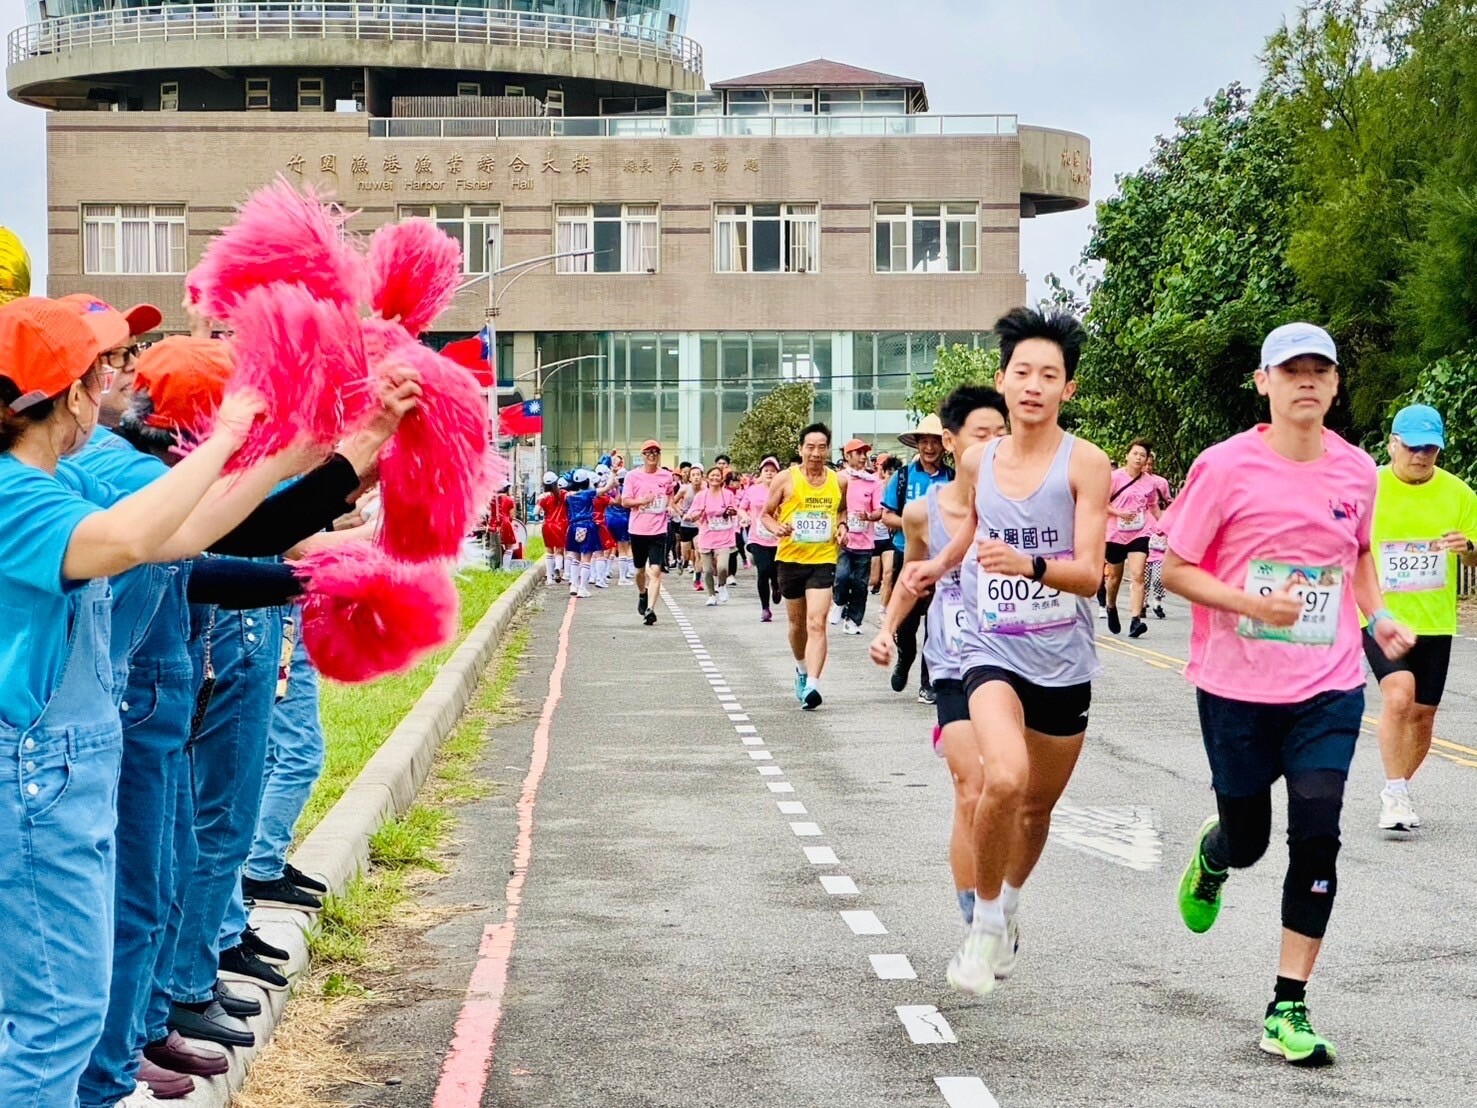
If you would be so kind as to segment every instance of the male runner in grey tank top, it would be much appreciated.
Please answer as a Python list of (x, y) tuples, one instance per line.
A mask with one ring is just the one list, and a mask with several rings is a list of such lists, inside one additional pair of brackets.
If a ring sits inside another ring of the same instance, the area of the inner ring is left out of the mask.
[(1089, 598), (1096, 594), (1102, 572), (1111, 463), (1099, 448), (1066, 434), (1057, 423), (1061, 404), (1075, 393), (1074, 373), (1086, 334), (1074, 317), (1017, 308), (996, 323), (1002, 363), (996, 382), (1009, 407), (1011, 435), (969, 448), (961, 457), (957, 480), (976, 490), (970, 515), (939, 556), (904, 567), (907, 587), (921, 593), (962, 562), (964, 684), (984, 782), (974, 816), (975, 906), (970, 934), (950, 965), (947, 978), (953, 987), (981, 995), (994, 990), (998, 969), (1012, 961), (1019, 894), (1044, 849), (1052, 811), (1074, 769), (1085, 735), (1091, 680), (1098, 671)]

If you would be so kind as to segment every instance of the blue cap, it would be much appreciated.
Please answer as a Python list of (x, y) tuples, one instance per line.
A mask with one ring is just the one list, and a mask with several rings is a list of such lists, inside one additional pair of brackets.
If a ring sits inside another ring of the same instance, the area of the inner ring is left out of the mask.
[(1433, 446), (1444, 449), (1445, 443), (1443, 419), (1439, 412), (1431, 406), (1418, 404), (1405, 407), (1394, 418), (1392, 431), (1407, 447), (1416, 448)]

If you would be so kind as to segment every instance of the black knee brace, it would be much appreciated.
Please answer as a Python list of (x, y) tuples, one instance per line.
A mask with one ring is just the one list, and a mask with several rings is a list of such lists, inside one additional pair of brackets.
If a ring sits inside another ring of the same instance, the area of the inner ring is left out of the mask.
[(1204, 852), (1207, 862), (1216, 870), (1247, 868), (1255, 864), (1264, 854), (1269, 844), (1271, 828), (1271, 803), (1270, 790), (1251, 797), (1237, 797), (1217, 796), (1219, 826), (1207, 840)]
[(1282, 916), (1284, 928), (1318, 940), (1325, 934), (1337, 891), (1337, 858), (1340, 848), (1339, 826), (1345, 778), (1344, 774), (1334, 771), (1319, 771), (1288, 777), (1289, 819), (1289, 863), (1284, 886)]

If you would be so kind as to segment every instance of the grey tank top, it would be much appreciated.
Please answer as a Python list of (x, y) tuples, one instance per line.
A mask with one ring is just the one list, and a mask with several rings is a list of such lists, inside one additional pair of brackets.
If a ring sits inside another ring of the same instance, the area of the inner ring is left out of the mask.
[[(1042, 687), (1067, 687), (1091, 681), (1101, 670), (1095, 650), (1093, 613), (1088, 599), (1055, 590), (1026, 578), (983, 573), (973, 555), (966, 555), (961, 576), (964, 608), (963, 661), (966, 670), (987, 665), (1004, 669)], [(1000, 494), (994, 479), (995, 460), (1001, 438), (985, 445), (976, 489), (977, 539), (998, 539), (1028, 554), (1052, 560), (1073, 557), (1076, 507), (1069, 480), (1069, 465), (1076, 438), (1067, 433), (1040, 486), (1028, 496), (1017, 501)]]
[[(932, 679), (960, 680), (962, 676), (961, 653), (964, 610), (962, 594), (961, 567), (955, 567), (938, 582), (927, 614), (923, 652)], [(946, 486), (936, 483), (928, 489), (925, 498), (928, 519), (927, 544), (929, 557), (937, 556), (950, 541), (951, 536), (944, 522), (937, 495)]]

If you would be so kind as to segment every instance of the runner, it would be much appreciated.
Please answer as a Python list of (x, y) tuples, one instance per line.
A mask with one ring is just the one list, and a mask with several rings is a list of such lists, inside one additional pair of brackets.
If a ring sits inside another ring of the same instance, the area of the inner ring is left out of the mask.
[(1062, 402), (1075, 394), (1074, 375), (1086, 333), (1074, 317), (1017, 307), (995, 325), (1003, 367), (996, 380), (1009, 408), (1011, 435), (968, 447), (960, 461), (960, 480), (973, 494), (962, 524), (939, 555), (909, 565), (900, 581), (919, 594), (962, 562), (962, 669), (982, 781), (973, 824), (975, 902), (970, 933), (948, 968), (951, 986), (984, 996), (1013, 971), (1018, 945), (1017, 911), (1020, 895), (1045, 846), (1052, 812), (1073, 771), (1083, 743), (1097, 663), (1090, 601), (1100, 582), (1111, 466), (1103, 451), (1063, 431), (1058, 422)]
[(708, 471), (706, 488), (695, 497), (684, 518), (699, 527), (697, 546), (708, 596), (706, 607), (728, 604), (729, 552), (734, 546), (738, 525), (738, 497), (726, 487), (726, 472), (721, 465), (716, 464)]
[(693, 500), (702, 489), (704, 484), (702, 470), (698, 465), (690, 468), (688, 482), (681, 491), (677, 504), (677, 518), (679, 522), (681, 565), (684, 570), (691, 568), (694, 572), (694, 591), (702, 591), (701, 571), (697, 564), (696, 542), (698, 531), (696, 526), (687, 522), (685, 516)]
[[(874, 556), (871, 591), (875, 595), (880, 594), (884, 611), (890, 599), (893, 581), (894, 549), (891, 530), (886, 523), (885, 518), (874, 525)], [(877, 471), (885, 489), (894, 479), (901, 466), (900, 460), (896, 457), (884, 455), (879, 458)]]
[(595, 502), (597, 494), (591, 487), (592, 476), (588, 470), (576, 469), (573, 474), (571, 489), (565, 500), (569, 521), (569, 530), (567, 552), (570, 568), (570, 595), (590, 599), (589, 587), (593, 570), (593, 558), (602, 548), (602, 540), (595, 519)]
[(562, 583), (565, 557), (565, 546), (568, 528), (568, 518), (562, 480), (552, 471), (543, 474), (544, 492), (537, 502), (543, 515), (542, 534), (546, 550), (546, 583), (551, 584)]
[(739, 503), (748, 529), (747, 543), (756, 570), (757, 588), (761, 606), (761, 622), (772, 622), (771, 603), (778, 604), (781, 600), (775, 566), (777, 538), (763, 527), (762, 518), (767, 501), (771, 482), (780, 469), (777, 459), (767, 456), (761, 463), (756, 482), (745, 489)]
[(1386, 777), (1378, 826), (1381, 830), (1408, 832), (1420, 826), (1407, 786), (1429, 753), (1436, 713), (1444, 691), (1453, 636), (1457, 630), (1457, 557), (1468, 564), (1477, 564), (1470, 536), (1477, 535), (1477, 496), (1463, 480), (1436, 465), (1445, 443), (1443, 419), (1437, 410), (1421, 404), (1404, 407), (1395, 417), (1389, 442), (1390, 465), (1379, 468), (1372, 534), (1383, 588), (1391, 614), (1419, 637), (1413, 649), (1401, 659), (1391, 662), (1366, 628), (1363, 637), (1364, 654), (1380, 686), (1382, 705), (1379, 728), (1380, 749)]
[[(954, 471), (943, 463), (942, 425), (937, 415), (931, 414), (923, 419), (913, 431), (898, 437), (901, 444), (917, 450), (917, 459), (902, 469), (888, 486), (883, 501), (883, 521), (891, 530), (894, 550), (891, 580), (894, 587), (903, 564), (904, 541), (901, 514), (908, 502), (922, 496), (932, 484), (954, 480)], [(917, 636), (919, 623), (926, 609), (918, 606), (898, 624), (898, 651), (891, 683), (894, 692), (902, 692), (907, 686), (910, 671), (917, 654)], [(931, 704), (933, 697), (925, 660), (920, 676), (919, 701)]]
[(637, 609), (647, 626), (657, 623), (656, 607), (660, 596), (662, 573), (668, 557), (666, 544), (670, 506), (675, 484), (672, 472), (661, 466), (661, 444), (652, 438), (641, 446), (642, 467), (627, 474), (622, 503), (632, 511), (630, 522), (631, 545), (636, 584), (639, 591)]
[(802, 430), (800, 441), (802, 462), (773, 478), (762, 521), (763, 527), (778, 537), (776, 570), (781, 593), (787, 602), (790, 646), (796, 663), (795, 694), (805, 710), (815, 710), (823, 701), (818, 685), (827, 657), (827, 615), (835, 579), (838, 544), (844, 531), (847, 477), (829, 470), (830, 431), (824, 423), (814, 423)]
[(630, 514), (624, 503), (624, 482), (629, 473), (622, 469), (615, 472), (605, 513), (607, 527), (616, 545), (614, 561), (616, 569), (616, 585), (620, 586), (628, 583), (634, 575), (630, 530)]
[(1113, 471), (1107, 515), (1108, 524), (1106, 547), (1106, 616), (1110, 632), (1117, 635), (1122, 629), (1117, 607), (1119, 591), (1126, 572), (1130, 587), (1131, 613), (1130, 638), (1140, 637), (1147, 632), (1144, 583), (1150, 536), (1149, 519), (1158, 515), (1159, 487), (1148, 471), (1149, 443), (1139, 438), (1130, 445), (1123, 468)]
[(847, 477), (847, 532), (845, 542), (839, 553), (830, 623), (841, 623), (843, 634), (862, 635), (874, 544), (873, 526), (882, 520), (881, 483), (865, 468), (871, 445), (859, 439), (851, 439), (842, 449), (847, 464), (844, 471)]
[[(949, 853), (958, 903), (967, 927), (972, 923), (975, 898), (975, 863), (973, 843), (973, 820), (983, 786), (983, 767), (980, 750), (971, 727), (960, 656), (960, 620), (963, 614), (960, 570), (955, 567), (938, 583), (931, 601), (923, 651), (929, 665), (936, 697), (937, 724), (933, 730), (935, 751), (947, 759), (953, 781), (955, 801)], [(905, 556), (909, 562), (937, 556), (971, 513), (972, 490), (964, 481), (932, 486), (925, 496), (904, 507)], [(1003, 397), (992, 388), (964, 385), (945, 398), (940, 409), (945, 450), (956, 457), (973, 444), (998, 437), (1006, 433), (1007, 410)], [(891, 669), (895, 649), (893, 637), (897, 623), (918, 601), (910, 589), (900, 583), (869, 651), (876, 664)]]
[(1149, 550), (1145, 581), (1146, 604), (1151, 598), (1154, 605), (1152, 610), (1157, 619), (1163, 620), (1167, 617), (1163, 607), (1165, 592), (1162, 577), (1162, 565), (1167, 544), (1162, 523), (1163, 514), (1173, 502), (1173, 496), (1167, 480), (1156, 472), (1156, 457), (1151, 449), (1145, 469), (1157, 491), (1157, 509), (1148, 523), (1149, 535)]
[(1250, 867), (1270, 844), (1272, 783), (1285, 776), (1288, 798), (1289, 860), (1282, 901), (1281, 951), (1272, 1000), (1266, 1011), (1260, 1047), (1298, 1065), (1333, 1063), (1335, 1047), (1313, 1031), (1304, 998), (1336, 896), (1340, 809), (1365, 701), (1358, 612), (1370, 615), (1373, 636), (1386, 657), (1408, 652), (1415, 636), (1386, 611), (1370, 546), (1376, 487), (1375, 463), (1323, 425), (1339, 387), (1336, 346), (1325, 330), (1296, 322), (1273, 330), (1265, 340), (1254, 384), (1270, 404), (1271, 420), (1208, 449), (1196, 459), (1169, 519), (1165, 585), (1193, 603), (1188, 679), (1194, 684), (1219, 815), (1204, 822), (1180, 885), (1179, 909), (1189, 930), (1203, 934), (1216, 922), (1229, 869)]

